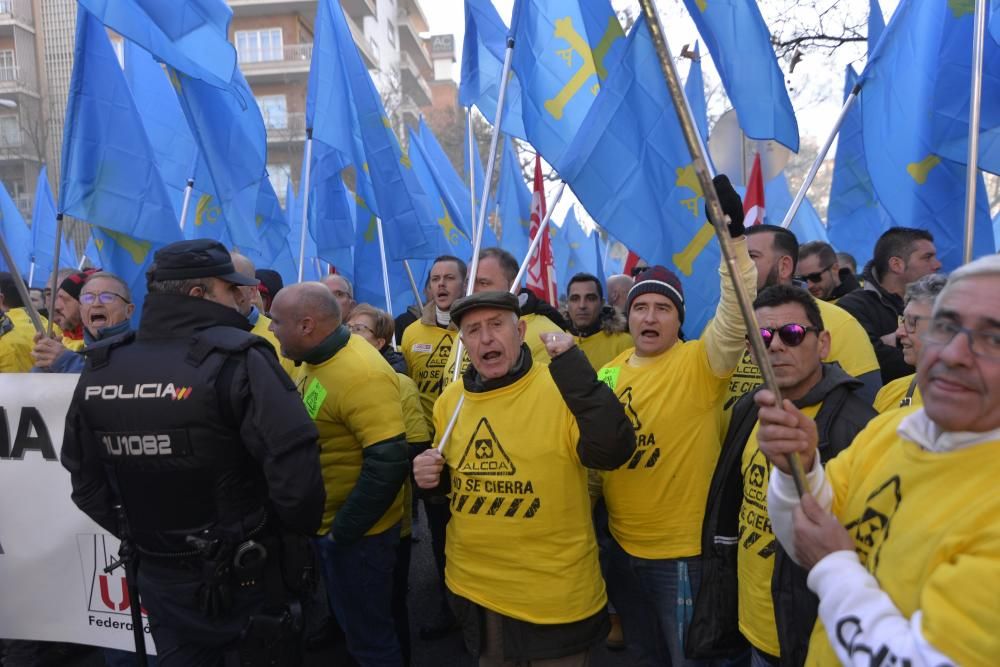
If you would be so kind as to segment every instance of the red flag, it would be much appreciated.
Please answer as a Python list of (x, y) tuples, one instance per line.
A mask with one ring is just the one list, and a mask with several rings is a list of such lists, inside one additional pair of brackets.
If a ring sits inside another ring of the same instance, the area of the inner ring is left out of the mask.
[(743, 204), (745, 215), (744, 225), (749, 226), (763, 224), (765, 215), (765, 201), (760, 155), (756, 153)]
[(633, 270), (637, 265), (641, 259), (636, 253), (629, 249), (628, 254), (623, 266), (623, 274), (626, 275), (631, 276)]
[[(558, 309), (558, 296), (550, 235), (546, 232), (535, 252), (529, 259), (526, 274), (526, 286), (540, 299), (549, 303), (554, 307)], [(543, 182), (539, 157), (536, 153), (534, 184), (530, 220), (530, 238), (534, 240), (546, 211)]]

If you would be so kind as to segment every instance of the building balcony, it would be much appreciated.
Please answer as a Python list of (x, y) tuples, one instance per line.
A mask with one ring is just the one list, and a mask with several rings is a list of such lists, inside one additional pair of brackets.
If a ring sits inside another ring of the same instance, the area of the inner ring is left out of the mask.
[(269, 117), (265, 122), (268, 143), (271, 144), (304, 142), (306, 138), (306, 125), (304, 112), (285, 113), (283, 117)]
[(0, 96), (22, 94), (27, 94), (38, 98), (38, 91), (37, 86), (30, 82), (23, 76), (23, 72), (19, 66), (13, 65), (11, 66), (0, 66)]
[(376, 17), (377, 13), (375, 0), (340, 0), (340, 3), (346, 15), (351, 19), (359, 23), (367, 16)]
[(422, 75), (420, 70), (408, 52), (402, 51), (400, 55), (400, 69), (402, 90), (403, 94), (410, 97), (417, 106), (426, 106), (432, 103), (432, 94), (429, 85)]
[(252, 83), (277, 82), (285, 81), (290, 77), (307, 77), (310, 68), (313, 44), (288, 44), (279, 49), (253, 49), (238, 51), (238, 64), (245, 77)]
[(0, 37), (12, 37), (15, 26), (20, 27), (33, 33), (34, 29), (33, 15), (31, 4), (31, 0), (0, 0)]
[(310, 23), (315, 19), (317, 5), (317, 0), (228, 0), (227, 3), (236, 17), (244, 17), (263, 16), (281, 14), (297, 13), (308, 19)]
[(419, 35), (421, 28), (413, 23), (411, 15), (401, 8), (398, 15), (398, 28), (400, 39), (400, 53), (409, 53), (423, 76), (430, 77), (433, 71), (432, 63), (423, 41)]

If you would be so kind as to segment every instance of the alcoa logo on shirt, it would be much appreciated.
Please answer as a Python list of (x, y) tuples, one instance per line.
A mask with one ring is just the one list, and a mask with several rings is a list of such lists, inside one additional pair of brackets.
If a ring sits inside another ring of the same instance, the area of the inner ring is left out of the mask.
[(86, 387), (84, 399), (89, 400), (93, 398), (104, 400), (129, 400), (136, 399), (169, 398), (173, 400), (184, 400), (190, 397), (194, 387), (177, 387), (172, 383), (145, 383), (130, 386), (120, 385), (98, 385)]

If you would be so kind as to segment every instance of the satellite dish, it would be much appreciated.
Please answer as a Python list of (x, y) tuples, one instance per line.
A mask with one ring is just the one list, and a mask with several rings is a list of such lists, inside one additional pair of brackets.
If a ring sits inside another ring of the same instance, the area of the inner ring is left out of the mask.
[(717, 173), (726, 174), (734, 185), (746, 186), (753, 164), (755, 152), (760, 154), (762, 174), (765, 183), (777, 176), (787, 164), (792, 152), (786, 147), (772, 140), (762, 141), (747, 138), (740, 128), (735, 110), (731, 108), (721, 116), (712, 129), (708, 144), (708, 149)]

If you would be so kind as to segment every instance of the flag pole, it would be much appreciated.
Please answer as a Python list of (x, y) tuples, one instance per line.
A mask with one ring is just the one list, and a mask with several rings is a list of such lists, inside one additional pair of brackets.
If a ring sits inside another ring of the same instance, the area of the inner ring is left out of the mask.
[(788, 229), (805, 198), (806, 193), (813, 182), (818, 172), (843, 124), (849, 111), (857, 99), (861, 89), (861, 82), (857, 82), (843, 104), (842, 109), (831, 131), (810, 168), (781, 224), (783, 228)]
[[(778, 407), (783, 405), (781, 396), (764, 342), (757, 326), (748, 291), (741, 281), (727, 226), (727, 218), (724, 214), (698, 138), (698, 131), (685, 103), (685, 98), (654, 0), (640, 0), (640, 4), (648, 26), (674, 107), (703, 192), (706, 199), (706, 207), (734, 288), (742, 315), (747, 327), (748, 338), (767, 388), (773, 391)], [(797, 453), (792, 453), (788, 457), (799, 496), (808, 490), (800, 457)]]
[[(53, 256), (53, 276), (57, 278), (59, 269), (60, 261), (61, 241), (63, 229), (63, 213), (58, 213), (56, 217), (57, 224), (55, 238), (55, 246)], [(46, 336), (52, 337), (54, 314), (55, 316), (55, 303), (59, 285), (54, 283), (51, 292), (51, 297), (49, 315)]]
[(191, 195), (194, 183), (194, 178), (188, 178), (185, 187), (181, 214), (180, 219), (180, 228), (182, 232), (184, 231)]
[(307, 135), (305, 147), (305, 154), (304, 158), (306, 161), (303, 180), (301, 184), (301, 205), (302, 209), (301, 216), (301, 228), (299, 250), (298, 277), (298, 282), (303, 282), (304, 267), (307, 226), (307, 220), (310, 180), (311, 164), (312, 142), (312, 128), (306, 128)]
[(472, 233), (474, 242), (478, 232), (476, 201), (474, 159), (473, 142), (475, 139), (472, 125), (473, 113), (471, 104), (467, 112), (468, 170), (468, 175), (470, 195)]
[(403, 264), (408, 277), (409, 282), (418, 306), (422, 311), (424, 304), (419, 291), (411, 268), (407, 260), (403, 259)]
[[(16, 265), (7, 243), (4, 235), (0, 232), (0, 251), (11, 275), (17, 291), (37, 333), (43, 334), (45, 330), (39, 314), (30, 300), (30, 294)], [(51, 322), (51, 312), (49, 321)]]
[[(545, 215), (539, 225), (538, 231), (530, 244), (524, 259), (521, 263), (519, 270), (510, 288), (510, 293), (516, 295), (519, 290), (520, 283), (524, 276), (529, 260), (537, 250), (543, 237), (546, 232), (551, 216), (565, 189), (565, 182), (561, 181), (547, 210)], [(464, 403), (464, 392), (459, 400), (437, 447), (439, 452), (443, 453), (444, 447), (454, 428), (459, 413)], [(456, 353), (456, 362), (452, 382), (457, 381), (460, 371), (463, 352), (463, 343), (460, 336)]]
[(28, 286), (33, 285), (35, 270), (36, 270), (36, 263), (33, 255), (30, 263), (28, 281)]
[[(393, 312), (387, 261), (381, 218), (376, 217), (376, 227), (378, 236), (381, 262), (383, 275), (383, 283), (385, 294), (386, 306), (386, 310), (391, 318)], [(398, 350), (394, 335), (390, 341), (394, 350)]]
[(975, 8), (975, 20), (971, 87), (969, 119), (969, 131), (966, 186), (963, 263), (971, 262), (973, 255), (974, 229), (975, 225), (979, 142), (984, 50), (985, 46), (986, 0), (977, 0)]

